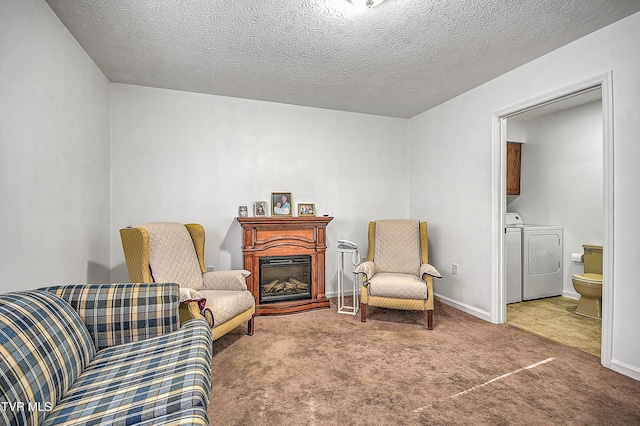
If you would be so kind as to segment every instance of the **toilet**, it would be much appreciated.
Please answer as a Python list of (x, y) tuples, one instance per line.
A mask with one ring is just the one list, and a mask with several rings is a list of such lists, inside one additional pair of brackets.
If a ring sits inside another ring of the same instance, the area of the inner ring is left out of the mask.
[(602, 246), (587, 245), (583, 245), (584, 257), (583, 255), (584, 267), (584, 274), (573, 274), (572, 279), (574, 288), (580, 295), (580, 299), (575, 313), (589, 317), (601, 319), (602, 293)]

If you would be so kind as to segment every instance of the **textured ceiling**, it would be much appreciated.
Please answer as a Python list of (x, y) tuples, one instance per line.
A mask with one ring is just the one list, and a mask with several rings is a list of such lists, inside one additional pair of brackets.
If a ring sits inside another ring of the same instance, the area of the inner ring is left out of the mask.
[(46, 0), (74, 36), (110, 80), (116, 82), (389, 116), (409, 118), (559, 47), (640, 10), (640, 0), (387, 0), (373, 9), (358, 9), (346, 0)]

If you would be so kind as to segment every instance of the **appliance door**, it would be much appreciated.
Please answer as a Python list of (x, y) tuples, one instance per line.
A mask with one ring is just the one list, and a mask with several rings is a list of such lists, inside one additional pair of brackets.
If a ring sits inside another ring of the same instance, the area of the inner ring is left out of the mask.
[(506, 304), (522, 302), (522, 263), (521, 228), (507, 227), (505, 230), (505, 252), (506, 274)]
[(523, 233), (523, 300), (527, 300), (562, 295), (563, 284), (562, 269), (562, 229), (551, 230), (547, 229), (543, 230), (528, 229), (524, 228)]

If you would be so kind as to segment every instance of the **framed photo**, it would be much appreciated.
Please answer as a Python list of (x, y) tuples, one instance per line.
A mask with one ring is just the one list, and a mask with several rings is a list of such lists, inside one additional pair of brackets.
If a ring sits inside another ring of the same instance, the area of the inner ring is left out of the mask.
[(272, 216), (292, 216), (292, 197), (291, 192), (273, 192), (271, 200), (272, 202)]
[(315, 204), (307, 203), (299, 203), (298, 206), (298, 216), (314, 216), (316, 215)]
[(265, 201), (257, 201), (255, 202), (254, 203), (254, 216), (259, 217), (265, 217), (267, 216), (268, 208), (268, 203)]

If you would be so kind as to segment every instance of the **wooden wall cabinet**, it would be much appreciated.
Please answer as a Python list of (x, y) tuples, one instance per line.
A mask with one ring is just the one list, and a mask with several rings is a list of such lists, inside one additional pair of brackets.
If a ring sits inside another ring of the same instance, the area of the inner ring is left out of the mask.
[(520, 195), (521, 167), (521, 143), (513, 142), (507, 142), (507, 176), (506, 183), (507, 195)]

